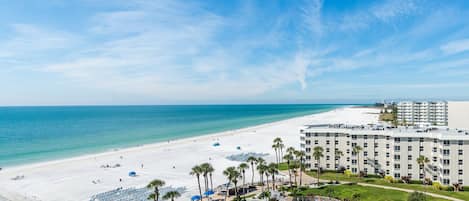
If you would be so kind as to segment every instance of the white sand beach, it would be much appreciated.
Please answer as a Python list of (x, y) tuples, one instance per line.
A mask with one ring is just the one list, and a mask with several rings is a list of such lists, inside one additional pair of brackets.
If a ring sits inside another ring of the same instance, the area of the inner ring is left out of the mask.
[[(214, 174), (214, 185), (219, 185), (226, 182), (222, 172), (227, 166), (236, 166), (238, 162), (231, 161), (225, 158), (233, 154), (252, 152), (271, 154), (265, 159), (274, 161), (274, 155), (271, 147), (274, 137), (281, 137), (287, 147), (292, 146), (299, 149), (299, 128), (306, 124), (331, 123), (365, 124), (378, 122), (378, 110), (369, 108), (341, 108), (328, 112), (305, 116), (243, 129), (203, 136), (147, 145), (103, 153), (83, 156), (61, 160), (7, 168), (0, 171), (0, 196), (13, 201), (31, 200), (54, 201), (87, 201), (92, 195), (121, 187), (143, 187), (151, 180), (157, 178), (166, 181), (166, 186), (181, 187), (185, 186), (188, 191), (178, 200), (189, 200), (190, 195), (196, 195), (198, 191), (195, 177), (189, 175), (190, 169), (195, 165), (205, 162), (211, 163), (216, 170)], [(119, 164), (122, 167), (112, 168), (103, 168), (99, 166)], [(128, 171), (137, 171), (138, 177), (132, 177), (128, 176)], [(211, 145), (215, 142), (219, 142), (221, 146), (215, 147)], [(17, 176), (25, 176), (19, 180), (11, 180)], [(249, 170), (246, 177), (251, 178)], [(236, 150), (237, 146), (241, 146), (241, 150)], [(118, 181), (122, 177), (122, 182)]]

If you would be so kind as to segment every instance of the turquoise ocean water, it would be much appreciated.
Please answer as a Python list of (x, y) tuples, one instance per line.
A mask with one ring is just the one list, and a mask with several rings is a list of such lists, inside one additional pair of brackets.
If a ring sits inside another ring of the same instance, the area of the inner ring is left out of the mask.
[(325, 112), (345, 105), (338, 105), (311, 104), (313, 105), (215, 105), (171, 106), (81, 106), (59, 107), (0, 107), (0, 167), (36, 162), (105, 151), (114, 148), (120, 148), (201, 135), (262, 124), (298, 116)]

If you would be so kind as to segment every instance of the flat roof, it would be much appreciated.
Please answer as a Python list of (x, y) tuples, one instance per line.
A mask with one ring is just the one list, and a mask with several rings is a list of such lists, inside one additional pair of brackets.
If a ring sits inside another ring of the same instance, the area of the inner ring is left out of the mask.
[(451, 129), (447, 127), (426, 127), (422, 128), (416, 127), (403, 127), (405, 126), (396, 127), (381, 125), (357, 125), (335, 124), (315, 124), (313, 125), (304, 125), (306, 126), (302, 129), (307, 132), (335, 133), (347, 133), (353, 135), (381, 135), (393, 137), (402, 137), (425, 138), (434, 138), (444, 140), (469, 140), (469, 130)]

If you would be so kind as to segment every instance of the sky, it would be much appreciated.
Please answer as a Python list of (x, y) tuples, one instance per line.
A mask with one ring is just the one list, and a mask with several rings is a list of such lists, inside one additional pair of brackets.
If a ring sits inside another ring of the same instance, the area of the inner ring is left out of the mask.
[(10, 1), (0, 0), (0, 105), (122, 105), (145, 104), (227, 104), (250, 103), (363, 103), (385, 100), (469, 100), (469, 1), (396, 0), (384, 1), (331, 1), (327, 0), (289, 1), (235, 1), (123, 0), (109, 1), (87, 0)]

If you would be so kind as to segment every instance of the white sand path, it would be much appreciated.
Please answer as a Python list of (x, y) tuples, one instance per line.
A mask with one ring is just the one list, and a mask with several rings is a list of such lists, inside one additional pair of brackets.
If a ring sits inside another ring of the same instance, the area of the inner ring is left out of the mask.
[[(341, 123), (356, 124), (377, 123), (379, 110), (367, 108), (340, 108), (333, 111), (286, 120), (243, 129), (161, 143), (152, 144), (103, 153), (28, 165), (6, 168), (0, 172), (0, 196), (12, 200), (75, 201), (81, 201), (88, 200), (92, 195), (121, 187), (141, 187), (145, 185), (151, 180), (157, 178), (166, 181), (167, 186), (180, 187), (186, 186), (188, 191), (178, 200), (187, 200), (192, 195), (198, 194), (196, 179), (189, 175), (190, 169), (195, 165), (205, 162), (210, 162), (216, 170), (213, 176), (215, 186), (226, 182), (222, 172), (226, 167), (235, 166), (238, 162), (231, 161), (225, 158), (233, 154), (252, 152), (271, 154), (265, 159), (269, 161), (274, 161), (274, 155), (271, 147), (274, 137), (282, 137), (286, 146), (299, 147), (299, 128), (306, 124), (331, 123)], [(116, 168), (99, 168), (106, 164), (113, 165), (118, 163), (123, 166)], [(128, 172), (134, 170), (140, 176), (133, 178), (127, 177)], [(10, 179), (18, 175), (24, 175), (24, 179), (15, 181)], [(216, 140), (222, 145), (218, 147), (211, 146)], [(99, 180), (99, 184), (92, 184), (93, 180)], [(237, 150), (236, 146), (241, 146), (242, 150)], [(246, 176), (251, 177), (249, 169)], [(140, 168), (143, 162), (145, 168)], [(118, 178), (124, 179), (121, 183)]]

